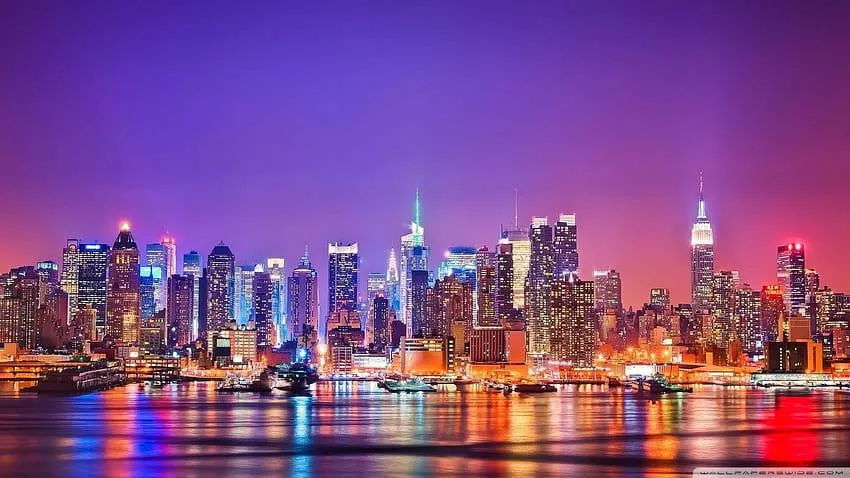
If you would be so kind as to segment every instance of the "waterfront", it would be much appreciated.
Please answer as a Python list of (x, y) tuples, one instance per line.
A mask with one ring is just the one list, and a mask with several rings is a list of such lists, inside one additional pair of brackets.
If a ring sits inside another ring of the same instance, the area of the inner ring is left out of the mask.
[(529, 396), (484, 392), (457, 392), (452, 385), (430, 394), (388, 394), (371, 383), (321, 383), (311, 397), (216, 394), (213, 383), (187, 383), (156, 389), (133, 385), (98, 393), (65, 397), (41, 397), (16, 393), (11, 382), (0, 385), (0, 474), (7, 476), (236, 476), (307, 476), (506, 475), (657, 476), (688, 474), (697, 466), (753, 466), (762, 464), (847, 466), (850, 437), (850, 395), (825, 390), (806, 395), (777, 395), (775, 391), (701, 386), (688, 396), (668, 396), (654, 402), (629, 390), (608, 391), (604, 386), (567, 386), (557, 393)]

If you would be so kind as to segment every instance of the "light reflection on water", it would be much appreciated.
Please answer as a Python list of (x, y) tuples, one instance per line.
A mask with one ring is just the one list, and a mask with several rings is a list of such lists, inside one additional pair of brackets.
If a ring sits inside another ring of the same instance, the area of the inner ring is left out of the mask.
[(217, 394), (212, 383), (189, 383), (154, 389), (133, 385), (105, 392), (71, 397), (40, 397), (20, 393), (13, 383), (0, 384), (0, 475), (21, 476), (284, 476), (404, 476), (408, 475), (477, 476), (579, 475), (586, 476), (667, 476), (690, 472), (697, 466), (818, 465), (847, 467), (850, 444), (850, 395), (824, 391), (802, 396), (784, 396), (772, 391), (701, 386), (689, 396), (671, 396), (652, 401), (633, 391), (591, 386), (568, 386), (556, 393), (535, 396), (511, 395), (481, 391), (457, 392), (452, 385), (430, 394), (390, 394), (369, 383), (321, 383), (312, 396)]

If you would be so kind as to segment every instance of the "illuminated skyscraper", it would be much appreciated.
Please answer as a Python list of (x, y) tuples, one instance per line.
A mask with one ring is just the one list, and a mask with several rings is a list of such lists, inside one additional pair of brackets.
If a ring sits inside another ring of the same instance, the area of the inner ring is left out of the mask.
[[(426, 289), (425, 312), (421, 332), (424, 337), (444, 337), (452, 334), (452, 325), (456, 323), (463, 323), (466, 337), (472, 329), (472, 319), (473, 315), (472, 306), (473, 301), (471, 284), (460, 282), (454, 275), (449, 275), (444, 279), (436, 281), (434, 286)], [(462, 347), (463, 343), (457, 346)]]
[(671, 306), (671, 302), (670, 293), (669, 289), (663, 288), (651, 288), (650, 293), (649, 304), (658, 311), (664, 311), (668, 310)]
[(77, 239), (68, 239), (62, 255), (62, 266), (60, 280), (61, 289), (68, 295), (68, 317), (73, 318), (77, 310), (78, 282), (80, 257), (79, 242)]
[(761, 295), (759, 291), (755, 290), (748, 284), (743, 284), (736, 294), (734, 331), (735, 335), (741, 342), (743, 351), (749, 355), (754, 355), (763, 351), (764, 338), (761, 327)]
[(159, 267), (147, 266), (140, 266), (140, 319), (142, 323), (150, 320), (156, 312), (156, 293), (160, 288), (163, 280), (162, 271)]
[(496, 315), (496, 309), (495, 305), (496, 295), (496, 258), (494, 253), (484, 247), (479, 249), (476, 258), (476, 277), (477, 283), (475, 289), (475, 308), (474, 313), (475, 321), (474, 326), (498, 326), (499, 322)]
[(595, 346), (594, 285), (592, 281), (581, 281), (571, 274), (564, 278), (558, 278), (553, 281), (551, 287), (551, 302), (552, 324), (550, 336), (551, 343), (550, 348), (551, 359), (561, 362), (565, 362), (578, 366), (592, 366), (595, 353)]
[(169, 277), (167, 281), (168, 296), (167, 315), (167, 325), (168, 329), (167, 346), (172, 347), (181, 347), (191, 343), (193, 338), (193, 315), (195, 284), (196, 280), (194, 275), (188, 273), (181, 275), (176, 274)]
[(699, 195), (697, 219), (692, 228), (691, 239), (692, 254), (691, 259), (691, 279), (692, 303), (693, 309), (696, 313), (709, 307), (712, 300), (712, 280), (714, 272), (714, 259), (713, 234), (710, 222), (706, 213), (705, 202), (703, 194), (703, 186), (702, 175), (700, 175)]
[(409, 298), (411, 307), (410, 314), (410, 323), (406, 325), (408, 329), (407, 334), (408, 337), (421, 337), (425, 332), (426, 325), (425, 320), (427, 291), (428, 287), (428, 272), (424, 270), (412, 270), (411, 284)]
[(318, 325), (319, 309), (317, 276), (316, 271), (309, 260), (308, 253), (305, 247), (304, 253), (299, 264), (293, 271), (288, 280), (287, 287), (288, 298), (287, 302), (288, 308), (286, 334), (286, 340), (294, 340), (303, 335), (306, 329), (318, 334)]
[(394, 249), (392, 247), (389, 254), (386, 276), (385, 296), (389, 302), (389, 307), (398, 313), (400, 308), (399, 287), (400, 286), (398, 265)]
[(126, 222), (121, 228), (109, 255), (107, 303), (106, 335), (118, 342), (129, 344), (135, 344), (139, 343), (140, 318), (139, 251), (128, 226)]
[(11, 270), (2, 295), (0, 295), (0, 342), (7, 342), (16, 343), (24, 349), (31, 349), (37, 346), (39, 330), (37, 324), (37, 313), (39, 308), (40, 282), (38, 274), (32, 265)]
[(235, 283), (234, 287), (236, 296), (235, 317), (238, 325), (247, 325), (247, 322), (253, 318), (253, 279), (256, 272), (263, 270), (262, 265), (244, 265), (235, 267), (235, 276), (234, 274)]
[(471, 284), (474, 286), (476, 279), (475, 275), (476, 271), (476, 262), (477, 248), (469, 246), (454, 246), (444, 253), (444, 259), (441, 263), (438, 269), (438, 279), (443, 279), (451, 275), (455, 276), (458, 281)]
[(272, 346), (277, 342), (273, 332), (275, 327), (273, 315), (273, 303), (275, 286), (269, 273), (261, 270), (254, 272), (252, 284), (253, 290), (252, 296), (253, 314), (253, 318), (257, 332), (257, 342), (258, 346)]
[(777, 285), (765, 285), (761, 291), (761, 327), (764, 338), (762, 343), (774, 342), (782, 339), (777, 334), (780, 315), (785, 312), (784, 300), (781, 286)]
[(595, 309), (600, 312), (612, 311), (616, 314), (622, 311), (622, 289), (620, 273), (615, 270), (606, 270), (593, 272), (595, 292)]
[(412, 303), (410, 291), (412, 284), (412, 271), (426, 271), (429, 251), (425, 244), (424, 231), (421, 221), (421, 208), (419, 192), (417, 188), (415, 202), (414, 217), (410, 227), (410, 232), (401, 237), (401, 257), (399, 290), (400, 312), (399, 319), (406, 324), (408, 336), (412, 335), (411, 320)]
[(169, 236), (167, 233), (161, 240), (162, 247), (165, 264), (165, 268), (166, 278), (178, 273), (178, 267), (176, 251), (176, 242), (173, 237)]
[(386, 286), (386, 273), (376, 272), (378, 273), (369, 273), (367, 277), (367, 296), (370, 305), (376, 296), (382, 296), (385, 294)]
[(513, 276), (513, 266), (512, 243), (500, 241), (497, 248), (496, 265), (495, 308), (495, 312), (499, 323), (514, 319), (513, 288), (514, 277)]
[(162, 274), (162, 279), (159, 283), (155, 292), (156, 302), (155, 307), (157, 311), (164, 310), (166, 306), (167, 282), (168, 276), (166, 262), (166, 253), (163, 244), (157, 243), (151, 243), (146, 245), (145, 261), (148, 266), (161, 268)]
[(513, 275), (512, 298), (514, 309), (523, 311), (525, 307), (525, 282), (528, 276), (531, 258), (531, 243), (528, 237), (528, 232), (517, 227), (513, 230), (502, 232), (502, 242), (506, 243), (511, 245), (511, 250), (513, 269)]
[(377, 294), (374, 298), (370, 307), (370, 322), (367, 327), (369, 340), (368, 341), (373, 351), (380, 353), (384, 352), (390, 340), (389, 318), (390, 314), (389, 302), (387, 298)]
[(329, 314), (339, 310), (357, 311), (357, 306), (359, 258), (358, 243), (347, 244), (333, 243), (328, 245), (328, 302)]
[(202, 269), (202, 262), (201, 257), (198, 251), (193, 250), (188, 253), (183, 255), (183, 271), (184, 275), (189, 275), (194, 277), (193, 283), (194, 291), (193, 289), (192, 320), (192, 341), (198, 337), (200, 308), (199, 304), (200, 300), (200, 290), (201, 278), (203, 274)]
[(275, 328), (276, 336), (273, 341), (275, 344), (279, 343), (284, 335), (284, 329), (286, 324), (285, 287), (284, 272), (285, 260), (282, 258), (268, 258), (266, 270), (269, 274), (272, 285), (272, 320)]
[(94, 311), (95, 317), (95, 329), (99, 338), (105, 333), (106, 323), (107, 281), (107, 275), (109, 252), (109, 246), (104, 244), (86, 243), (79, 246), (78, 295), (78, 310), (90, 305)]
[(803, 245), (798, 243), (779, 246), (777, 253), (777, 280), (781, 288), (785, 309), (793, 315), (805, 315), (806, 282), (805, 267), (805, 250)]
[(736, 291), (734, 283), (733, 275), (731, 271), (719, 271), (713, 275), (712, 282), (712, 296), (711, 309), (713, 317), (712, 338), (714, 344), (723, 348), (728, 347), (729, 343), (734, 339), (735, 309), (735, 297)]
[(576, 216), (573, 214), (561, 214), (558, 221), (555, 225), (553, 242), (555, 258), (555, 275), (558, 277), (565, 277), (569, 274), (577, 274), (579, 267), (579, 259), (577, 247), (577, 235)]
[(530, 264), (525, 289), (525, 303), (524, 314), (527, 325), (528, 352), (532, 354), (544, 354), (549, 353), (551, 327), (550, 302), (551, 286), (554, 275), (555, 261), (553, 243), (553, 231), (546, 217), (533, 217), (529, 234), (529, 239), (531, 246)]
[(235, 314), (235, 257), (228, 246), (222, 242), (213, 248), (207, 259), (206, 291), (207, 299), (207, 322), (202, 329), (208, 332), (221, 330), (225, 329), (230, 320)]

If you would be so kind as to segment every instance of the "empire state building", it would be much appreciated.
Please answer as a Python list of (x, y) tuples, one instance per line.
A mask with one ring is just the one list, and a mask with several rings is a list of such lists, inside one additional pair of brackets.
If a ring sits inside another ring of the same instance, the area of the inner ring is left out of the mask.
[(691, 264), (692, 305), (695, 312), (709, 308), (712, 295), (711, 283), (714, 270), (714, 259), (713, 236), (711, 225), (706, 213), (705, 202), (703, 194), (703, 183), (701, 174), (700, 179), (697, 218), (693, 226), (691, 236), (691, 243), (692, 249)]

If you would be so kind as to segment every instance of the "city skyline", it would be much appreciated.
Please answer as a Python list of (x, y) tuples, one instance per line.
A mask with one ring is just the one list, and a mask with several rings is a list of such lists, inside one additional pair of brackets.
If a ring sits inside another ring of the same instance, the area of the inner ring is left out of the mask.
[[(130, 220), (140, 245), (159, 241), (166, 231), (178, 241), (178, 255), (194, 248), (205, 254), (222, 239), (232, 248), (239, 264), (280, 256), (295, 265), (306, 242), (314, 252), (336, 240), (360, 242), (363, 274), (384, 270), (388, 252), (408, 230), (412, 191), (421, 189), (428, 244), (435, 259), (452, 245), (495, 246), (500, 224), (513, 225), (515, 188), (525, 228), (534, 215), (577, 214), (581, 276), (588, 279), (595, 269), (621, 272), (625, 305), (644, 304), (650, 288), (670, 288), (673, 303), (689, 301), (688, 232), (692, 224), (697, 173), (705, 171), (707, 200), (715, 238), (716, 270), (737, 270), (754, 287), (775, 282), (775, 248), (780, 244), (805, 243), (808, 263), (836, 290), (850, 289), (850, 269), (842, 251), (850, 226), (829, 211), (850, 203), (850, 191), (842, 185), (847, 168), (850, 65), (843, 59), (849, 42), (843, 20), (847, 4), (823, 2), (806, 8), (761, 3), (605, 5), (541, 3), (532, 8), (505, 2), (490, 2), (486, 17), (473, 2), (458, 5), (400, 6), (392, 13), (311, 5), (285, 12), (220, 5), (219, 10), (151, 3), (146, 13), (131, 5), (104, 4), (43, 11), (31, 5), (0, 5), (0, 42), (16, 41), (1, 60), (0, 89), (3, 173), (0, 178), (0, 269), (58, 257), (67, 237), (110, 244), (118, 224)], [(225, 41), (214, 27), (220, 15), (242, 34)], [(326, 260), (314, 260), (321, 282), (327, 280)], [(304, 18), (322, 18), (322, 28), (307, 27)], [(161, 18), (187, 19), (179, 29)], [(212, 183), (229, 180), (226, 196)]]

